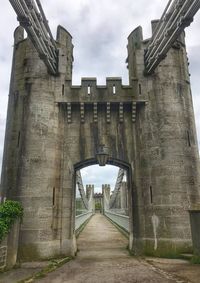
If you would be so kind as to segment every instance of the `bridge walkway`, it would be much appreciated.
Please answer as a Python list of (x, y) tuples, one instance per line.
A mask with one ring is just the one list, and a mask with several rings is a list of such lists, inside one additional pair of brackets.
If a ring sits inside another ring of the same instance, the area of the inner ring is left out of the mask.
[(173, 279), (169, 279), (166, 275), (155, 270), (143, 260), (135, 258), (129, 255), (127, 248), (128, 242), (127, 238), (120, 233), (110, 222), (106, 217), (100, 214), (95, 214), (80, 235), (78, 239), (78, 247), (79, 251), (77, 257), (73, 260), (64, 265), (55, 271), (49, 274), (43, 279), (39, 280), (39, 282), (50, 283), (50, 282), (59, 283), (67, 282), (68, 283), (113, 283), (119, 283), (124, 282), (129, 283), (147, 283), (157, 283), (159, 282), (164, 283), (179, 282)]

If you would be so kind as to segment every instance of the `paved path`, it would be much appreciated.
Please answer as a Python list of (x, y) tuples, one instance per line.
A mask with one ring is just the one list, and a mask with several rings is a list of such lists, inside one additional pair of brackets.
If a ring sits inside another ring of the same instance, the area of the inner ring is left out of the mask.
[(119, 283), (123, 282), (126, 283), (162, 283), (187, 282), (185, 281), (177, 280), (173, 276), (154, 267), (143, 260), (140, 260), (130, 256), (127, 249), (128, 241), (105, 217), (99, 214), (95, 214), (80, 235), (78, 241), (78, 245), (79, 251), (77, 257), (73, 260), (59, 268), (55, 271), (49, 274), (43, 279), (39, 280), (40, 283), (51, 283), (49, 282), (62, 283), (66, 282), (69, 283)]

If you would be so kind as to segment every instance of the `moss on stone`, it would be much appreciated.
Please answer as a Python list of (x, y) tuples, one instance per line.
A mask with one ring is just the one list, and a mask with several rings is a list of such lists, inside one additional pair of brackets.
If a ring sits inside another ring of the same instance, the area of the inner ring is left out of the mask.
[(18, 256), (19, 260), (27, 261), (40, 260), (38, 259), (42, 260), (41, 259), (40, 253), (39, 253), (36, 245), (34, 244), (26, 244), (28, 245), (24, 245), (20, 247), (19, 248)]
[(198, 255), (194, 255), (191, 259), (191, 263), (196, 264), (200, 264), (200, 256)]
[(157, 249), (154, 249), (154, 242), (152, 241), (146, 241), (144, 249), (144, 254), (148, 256), (162, 257), (165, 258), (181, 258), (181, 254), (186, 253), (192, 253), (192, 248), (190, 244), (188, 243), (174, 243), (167, 241), (162, 241), (158, 242), (158, 246)]

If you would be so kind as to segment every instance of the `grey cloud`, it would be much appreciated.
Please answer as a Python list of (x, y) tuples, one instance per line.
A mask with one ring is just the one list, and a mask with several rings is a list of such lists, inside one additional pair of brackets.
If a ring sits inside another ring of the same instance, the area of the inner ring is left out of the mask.
[[(143, 26), (144, 38), (151, 36), (151, 27), (150, 23), (152, 19), (159, 18), (166, 5), (166, 1), (154, 0), (150, 1), (146, 0), (135, 1), (131, 0), (103, 0), (99, 1), (93, 0), (56, 0), (43, 0), (42, 3), (51, 28), (54, 35), (59, 24), (63, 25), (73, 36), (74, 50), (74, 73), (73, 77), (75, 82), (80, 81), (80, 77), (85, 76), (96, 76), (99, 83), (105, 82), (105, 76), (122, 76), (126, 82), (128, 75), (125, 62), (127, 54), (126, 48), (127, 42), (127, 38), (131, 31), (139, 25)], [(14, 30), (17, 25), (16, 16), (8, 0), (3, 3), (3, 12), (0, 19), (0, 73), (0, 117), (5, 118), (10, 73), (12, 54), (13, 34)], [(189, 54), (192, 86), (197, 127), (200, 137), (200, 107), (199, 94), (200, 90), (199, 85), (199, 74), (200, 58), (199, 53), (200, 49), (199, 42), (200, 16), (197, 14), (194, 22), (186, 31)], [(0, 146), (2, 147), (3, 140), (0, 136)], [(96, 179), (100, 186), (99, 176), (96, 175)], [(3, 135), (3, 130), (0, 125), (0, 130)], [(110, 175), (107, 172), (106, 178)]]
[(200, 45), (195, 45), (197, 46), (190, 46), (188, 49), (189, 62), (190, 62), (189, 68), (191, 75), (191, 85), (193, 97), (193, 102), (195, 114), (196, 122), (197, 133), (199, 142), (199, 150), (200, 148), (200, 97), (199, 78), (199, 73), (200, 59), (199, 55), (200, 49)]
[(93, 165), (95, 166), (91, 166), (84, 168), (81, 172), (84, 185), (84, 186), (87, 184), (94, 184), (95, 188), (99, 190), (102, 186), (102, 184), (110, 184), (112, 189), (114, 189), (115, 184), (119, 168), (114, 166), (99, 167), (98, 165)]
[[(124, 1), (103, 0), (100, 2), (91, 0), (89, 1), (76, 1), (76, 3), (69, 0), (67, 6), (65, 1), (57, 1), (56, 4), (51, 1), (44, 1), (44, 6), (46, 6), (48, 18), (52, 18), (54, 22), (55, 17), (59, 18), (60, 22), (74, 37), (73, 41), (75, 46), (74, 53), (75, 62), (74, 63), (74, 80), (78, 82), (78, 78), (77, 74), (81, 73), (81, 76), (99, 76), (101, 81), (102, 73), (104, 76), (123, 76), (126, 82), (127, 80), (127, 74), (125, 62), (127, 55), (126, 47), (127, 43), (127, 38), (130, 32), (138, 25), (143, 24), (145, 33), (150, 30), (150, 20), (158, 17), (166, 4), (154, 0), (150, 5), (146, 5), (146, 1), (134, 2), (130, 0)], [(145, 18), (141, 15), (145, 14)]]
[(4, 139), (5, 131), (5, 119), (1, 118), (1, 115), (0, 117), (0, 173), (1, 171), (2, 160), (3, 152)]
[[(192, 73), (192, 77), (193, 79), (193, 75), (196, 80), (198, 76), (199, 77), (198, 73), (199, 74), (200, 58), (199, 54), (200, 52), (200, 45), (197, 46), (193, 46), (188, 49), (188, 53), (190, 65), (189, 68)], [(195, 83), (195, 80), (192, 81)]]

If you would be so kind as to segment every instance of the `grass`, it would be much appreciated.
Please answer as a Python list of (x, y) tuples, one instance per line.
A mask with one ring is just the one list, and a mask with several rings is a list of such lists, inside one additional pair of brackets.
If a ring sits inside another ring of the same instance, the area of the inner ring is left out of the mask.
[(191, 258), (191, 263), (194, 264), (200, 264), (200, 256), (196, 255), (192, 255), (194, 256)]
[(47, 274), (54, 271), (61, 266), (68, 262), (73, 258), (71, 257), (64, 257), (66, 258), (58, 259), (52, 259), (49, 264), (49, 265), (44, 268), (40, 271), (25, 279), (19, 281), (16, 283), (29, 283), (33, 282), (38, 279), (44, 278)]

